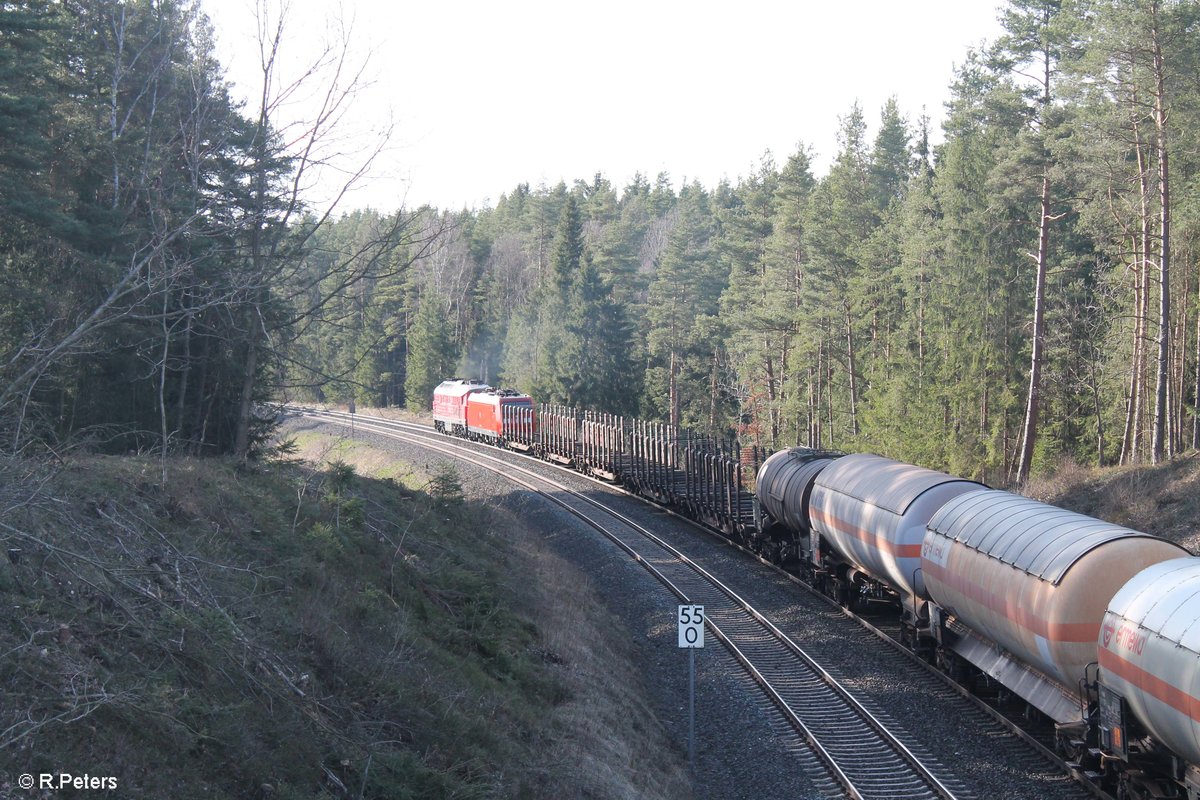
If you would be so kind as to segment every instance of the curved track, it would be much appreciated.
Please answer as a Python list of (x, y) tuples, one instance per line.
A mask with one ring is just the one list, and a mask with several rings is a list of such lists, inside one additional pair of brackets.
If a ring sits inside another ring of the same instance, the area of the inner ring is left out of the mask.
[(964, 788), (951, 778), (937, 775), (945, 769), (924, 762), (800, 647), (735, 592), (643, 526), (552, 479), (411, 424), (292, 407), (289, 412), (348, 425), (386, 437), (400, 439), (489, 469), (556, 504), (614, 542), (643, 566), (684, 603), (704, 604), (708, 629), (747, 670), (786, 721), (794, 735), (806, 745), (828, 774), (832, 789), (853, 798), (956, 798), (964, 796)]

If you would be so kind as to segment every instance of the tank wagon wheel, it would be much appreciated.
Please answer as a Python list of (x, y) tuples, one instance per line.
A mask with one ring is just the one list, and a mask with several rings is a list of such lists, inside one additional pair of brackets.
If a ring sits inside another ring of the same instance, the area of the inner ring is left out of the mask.
[(934, 661), (936, 667), (942, 672), (956, 682), (961, 683), (965, 680), (967, 676), (960, 660), (944, 646), (938, 644), (935, 648)]

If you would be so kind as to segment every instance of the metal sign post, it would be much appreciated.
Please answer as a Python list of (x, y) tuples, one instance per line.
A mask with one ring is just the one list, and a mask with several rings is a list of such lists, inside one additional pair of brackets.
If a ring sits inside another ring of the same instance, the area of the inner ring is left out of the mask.
[(678, 647), (689, 649), (689, 730), (688, 745), (689, 765), (693, 772), (695, 767), (695, 655), (696, 649), (704, 647), (704, 605), (678, 605)]

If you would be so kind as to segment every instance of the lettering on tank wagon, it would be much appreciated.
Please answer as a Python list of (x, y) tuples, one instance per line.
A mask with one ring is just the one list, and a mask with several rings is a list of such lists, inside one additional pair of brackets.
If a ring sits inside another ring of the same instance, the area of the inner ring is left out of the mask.
[(939, 537), (935, 538), (931, 537), (923, 543), (922, 557), (929, 561), (940, 566), (946, 566), (950, 550), (949, 543), (946, 539)]
[(1111, 646), (1117, 650), (1124, 650), (1142, 655), (1148, 636), (1135, 627), (1123, 624), (1114, 630), (1114, 626), (1110, 623), (1106, 623), (1103, 627), (1103, 646), (1107, 648)]

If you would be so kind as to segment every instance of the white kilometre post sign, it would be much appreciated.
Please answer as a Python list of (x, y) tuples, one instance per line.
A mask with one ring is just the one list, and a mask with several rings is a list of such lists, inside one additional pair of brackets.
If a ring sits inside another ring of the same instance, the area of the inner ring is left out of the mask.
[(695, 650), (704, 647), (704, 605), (678, 605), (678, 647), (689, 649), (689, 738), (688, 742), (689, 764), (694, 772), (695, 754)]

